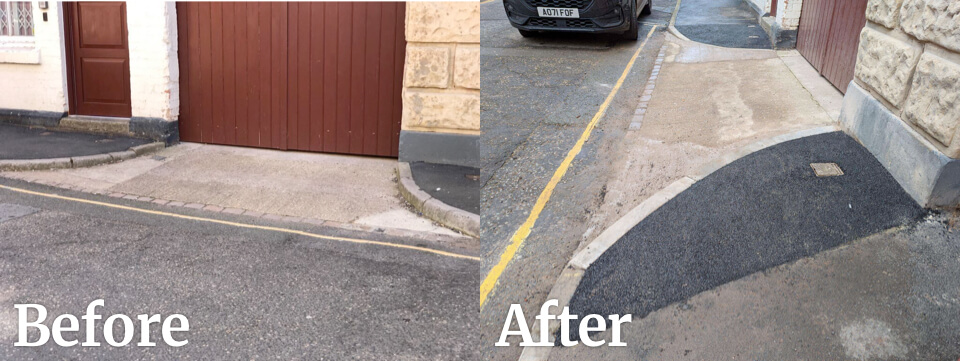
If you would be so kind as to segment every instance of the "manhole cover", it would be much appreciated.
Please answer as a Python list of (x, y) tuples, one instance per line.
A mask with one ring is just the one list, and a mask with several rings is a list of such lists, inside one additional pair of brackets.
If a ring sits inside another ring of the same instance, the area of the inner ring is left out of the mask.
[(821, 177), (840, 176), (844, 174), (840, 167), (835, 163), (811, 163), (810, 165), (813, 169), (817, 177)]
[(4, 203), (0, 203), (0, 223), (32, 214), (39, 211), (39, 209), (31, 207), (14, 204)]

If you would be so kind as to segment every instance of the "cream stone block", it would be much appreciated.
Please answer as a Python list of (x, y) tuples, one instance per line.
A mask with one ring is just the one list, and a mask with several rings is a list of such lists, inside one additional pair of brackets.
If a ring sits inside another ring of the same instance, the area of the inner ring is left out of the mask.
[(903, 30), (921, 40), (930, 41), (955, 51), (960, 51), (960, 1), (954, 0), (905, 0), (900, 12), (900, 22)]
[(406, 9), (406, 28), (405, 33), (407, 42), (457, 42), (480, 43), (480, 19), (479, 2), (408, 2)]
[(402, 124), (405, 129), (413, 127), (426, 128), (438, 128), (476, 130), (480, 130), (480, 108), (479, 93), (462, 93), (422, 91), (406, 89), (403, 92), (403, 101)]
[(448, 45), (436, 46), (424, 46), (408, 45), (406, 52), (406, 56), (404, 74), (404, 87), (447, 88), (450, 80), (450, 49)]
[(899, 13), (903, 0), (869, 0), (866, 11), (866, 18), (871, 21), (892, 29), (896, 28), (899, 23)]
[(859, 47), (855, 69), (855, 76), (876, 91), (889, 102), (898, 108), (901, 106), (912, 70), (921, 52), (921, 48), (906, 41), (889, 36), (869, 28), (864, 28), (861, 33)]
[(960, 124), (960, 65), (930, 53), (924, 53), (919, 60), (913, 79), (910, 93), (905, 103), (903, 117), (925, 131), (942, 144), (948, 146), (953, 142), (960, 141), (954, 138)]
[(459, 45), (456, 50), (456, 54), (454, 64), (454, 76), (455, 84), (460, 87), (474, 89), (480, 89), (480, 46), (471, 46)]

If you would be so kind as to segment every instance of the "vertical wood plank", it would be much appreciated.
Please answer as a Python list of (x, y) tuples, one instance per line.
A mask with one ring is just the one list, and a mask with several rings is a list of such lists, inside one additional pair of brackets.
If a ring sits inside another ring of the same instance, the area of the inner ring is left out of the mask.
[(270, 53), (271, 49), (271, 7), (269, 3), (259, 3), (259, 24), (260, 46), (259, 57), (260, 66), (258, 69), (260, 88), (260, 117), (258, 121), (260, 132), (258, 141), (260, 146), (265, 147), (273, 147), (271, 132), (271, 121), (272, 117), (271, 106), (271, 58)]
[(236, 66), (236, 72), (234, 75), (236, 87), (235, 95), (236, 97), (236, 144), (241, 145), (248, 145), (249, 135), (248, 136), (249, 93), (247, 80), (248, 78), (248, 45), (249, 41), (247, 33), (248, 28), (247, 7), (247, 3), (243, 2), (237, 2), (234, 6), (234, 30), (236, 46), (235, 50)]
[(311, 50), (310, 62), (311, 64), (310, 99), (310, 151), (323, 151), (324, 118), (324, 62), (325, 36), (323, 32), (324, 28), (324, 13), (325, 9), (328, 5), (324, 3), (310, 3), (311, 24), (310, 28)]
[(300, 49), (299, 44), (299, 34), (298, 30), (299, 16), (297, 16), (300, 4), (295, 2), (290, 2), (287, 7), (290, 15), (287, 20), (287, 29), (285, 29), (290, 46), (286, 47), (287, 79), (287, 96), (285, 99), (285, 106), (288, 116), (282, 120), (287, 126), (286, 148), (291, 149), (300, 149), (298, 133), (299, 119), (298, 92), (299, 88), (298, 84), (301, 74), (298, 65)]
[(354, 2), (351, 25), (351, 56), (350, 87), (350, 94), (351, 113), (349, 119), (347, 135), (348, 146), (345, 152), (352, 153), (362, 153), (364, 114), (364, 107), (368, 104), (364, 98), (365, 48), (364, 43), (367, 23), (365, 15), (367, 4), (362, 2)]
[[(402, 107), (401, 102), (402, 78), (405, 56), (405, 50), (406, 44), (404, 36), (404, 29), (405, 27), (402, 15), (398, 21), (398, 30), (394, 34), (397, 45), (394, 73), (394, 85), (393, 83), (394, 94), (391, 98), (393, 103), (393, 115), (391, 143), (391, 152), (389, 155), (394, 157), (398, 156), (399, 142), (399, 137), (401, 125), (401, 113)], [(395, 4), (400, 8), (399, 14), (404, 15), (405, 3), (399, 2)]]
[(364, 97), (365, 103), (364, 110), (362, 142), (361, 154), (377, 154), (377, 144), (380, 120), (377, 115), (382, 101), (378, 96), (381, 56), (381, 34), (382, 9), (389, 4), (375, 3), (368, 7), (364, 22), (368, 24), (368, 30), (364, 42), (366, 47), (365, 68), (366, 77), (363, 82), (366, 83)]
[(200, 117), (201, 125), (201, 141), (206, 142), (213, 142), (212, 134), (214, 126), (212, 120), (212, 99), (213, 85), (211, 53), (209, 50), (211, 46), (210, 34), (211, 30), (210, 13), (210, 3), (202, 3), (198, 4), (199, 10), (199, 31), (200, 67), (202, 87), (201, 89), (202, 97), (202, 109)]
[(391, 154), (392, 144), (391, 138), (393, 131), (393, 103), (395, 95), (393, 89), (394, 75), (393, 65), (396, 60), (397, 45), (395, 39), (390, 35), (399, 30), (398, 25), (398, 7), (394, 4), (387, 4), (383, 6), (381, 39), (383, 54), (379, 60), (380, 68), (378, 92), (378, 99), (380, 99), (380, 105), (378, 113), (378, 146), (376, 154), (387, 155)]
[(212, 101), (211, 105), (212, 109), (213, 134), (211, 142), (223, 144), (225, 139), (224, 134), (224, 75), (223, 52), (222, 3), (213, 2), (210, 4), (211, 8), (210, 26), (211, 30), (211, 44), (210, 51), (212, 54), (212, 62), (211, 66), (212, 78)]
[(223, 127), (224, 137), (223, 141), (228, 144), (236, 144), (237, 135), (236, 72), (236, 44), (238, 41), (235, 30), (234, 23), (235, 19), (234, 12), (234, 7), (235, 3), (226, 2), (222, 4), (222, 23), (223, 69), (224, 82), (223, 87), (223, 107), (221, 112), (223, 115)]

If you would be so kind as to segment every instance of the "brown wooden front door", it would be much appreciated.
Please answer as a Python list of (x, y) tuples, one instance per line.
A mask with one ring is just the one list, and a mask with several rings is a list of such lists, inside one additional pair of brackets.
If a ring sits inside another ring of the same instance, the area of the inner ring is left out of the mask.
[(800, 23), (798, 33), (797, 50), (828, 80), (844, 94), (849, 82), (853, 79), (858, 47), (859, 35), (866, 22), (865, 13), (868, 0), (803, 0)]
[(68, 83), (71, 114), (123, 117), (131, 117), (129, 53), (128, 46), (125, 2), (64, 2), (67, 35), (65, 41), (68, 54)]
[(253, 3), (186, 2), (177, 4), (181, 101), (179, 124), (181, 141), (284, 149), (397, 157), (401, 111), (401, 87), (405, 49), (404, 30), (404, 2)]

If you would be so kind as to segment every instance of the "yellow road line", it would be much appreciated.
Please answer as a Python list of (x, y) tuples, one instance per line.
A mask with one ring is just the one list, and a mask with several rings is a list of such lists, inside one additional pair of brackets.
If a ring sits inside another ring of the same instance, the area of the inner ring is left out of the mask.
[(422, 247), (368, 240), (340, 237), (328, 236), (296, 230), (277, 227), (264, 226), (213, 219), (139, 208), (64, 196), (33, 191), (1, 185), (0, 188), (16, 192), (50, 198), (65, 200), (125, 210), (155, 215), (220, 224), (250, 229), (255, 229), (293, 234), (314, 238), (360, 244), (365, 244), (413, 250), (422, 252), (431, 253), (443, 256), (480, 261), (479, 257), (465, 255)]
[(480, 287), (480, 303), (481, 309), (487, 298), (494, 288), (507, 265), (513, 258), (530, 233), (544, 207), (549, 200), (554, 189), (564, 176), (572, 162), (579, 153), (599, 121), (604, 115), (607, 109), (625, 80), (641, 51), (656, 29), (656, 24), (648, 33), (626, 66), (622, 74), (576, 143), (570, 150), (541, 193), (526, 220), (513, 235), (510, 244), (504, 249), (499, 261), (489, 272)]
[(481, 5), (493, 2), (495, 0), (484, 0), (479, 3)]

